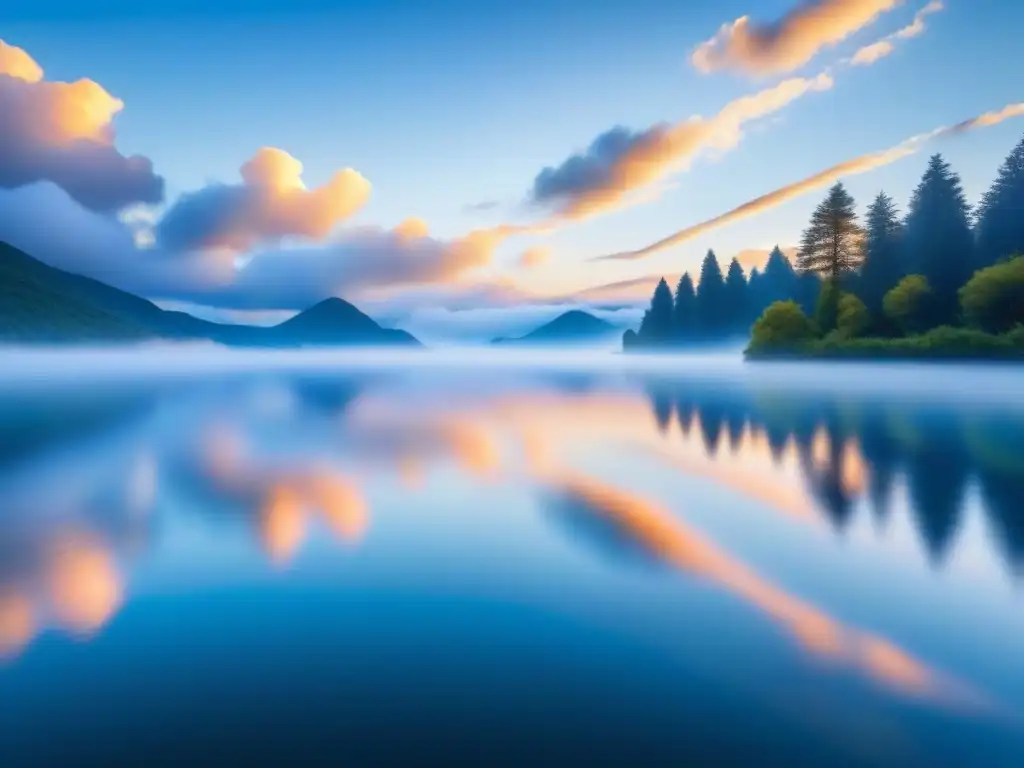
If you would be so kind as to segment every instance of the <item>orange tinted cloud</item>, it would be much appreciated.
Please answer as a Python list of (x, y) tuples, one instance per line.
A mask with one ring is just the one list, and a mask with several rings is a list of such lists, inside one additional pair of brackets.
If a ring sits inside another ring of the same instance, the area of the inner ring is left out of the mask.
[(950, 134), (960, 134), (978, 128), (990, 127), (1015, 117), (1024, 116), (1024, 102), (1018, 102), (1007, 106), (999, 110), (990, 111), (976, 117), (957, 124), (944, 131)]
[(524, 251), (521, 255), (519, 261), (519, 265), (525, 269), (531, 269), (541, 266), (549, 261), (551, 252), (549, 247), (543, 246), (535, 246)]
[(697, 46), (691, 57), (692, 64), (703, 73), (728, 70), (757, 75), (779, 74), (793, 71), (808, 62), (823, 48), (833, 46), (870, 24), (880, 15), (900, 5), (903, 0), (813, 0), (801, 4), (775, 22), (759, 24), (744, 16), (723, 25), (715, 36)]
[(636, 260), (675, 246), (713, 230), (761, 213), (809, 192), (829, 185), (844, 177), (862, 174), (897, 161), (917, 152), (931, 140), (942, 137), (965, 133), (973, 129), (992, 126), (1011, 118), (1024, 115), (1024, 103), (1016, 103), (962, 122), (912, 137), (888, 149), (861, 156), (838, 164), (792, 184), (785, 186), (747, 202), (731, 210), (700, 223), (686, 228), (640, 249), (597, 257), (592, 260)]
[(241, 253), (261, 242), (274, 241), (290, 236), (322, 240), (341, 222), (349, 218), (365, 204), (370, 195), (370, 183), (351, 167), (339, 171), (323, 186), (308, 190), (302, 180), (303, 165), (284, 150), (264, 146), (239, 169), (244, 183), (237, 185), (212, 185), (182, 196), (160, 221), (156, 229), (157, 241), (173, 250), (221, 249)]
[(0, 75), (5, 75), (31, 83), (39, 82), (43, 77), (43, 70), (26, 51), (18, 47), (10, 45), (0, 39)]
[(926, 17), (931, 14), (936, 13), (944, 9), (944, 3), (940, 0), (932, 0), (916, 13), (912, 22), (894, 33), (874, 43), (862, 47), (850, 58), (849, 63), (855, 66), (868, 66), (889, 55), (895, 50), (895, 42), (919, 36), (926, 30)]
[(753, 94), (736, 99), (710, 118), (696, 116), (673, 125), (659, 124), (641, 132), (633, 132), (621, 127), (614, 128), (597, 137), (585, 151), (570, 157), (558, 166), (545, 168), (535, 179), (531, 195), (534, 202), (554, 206), (560, 219), (581, 219), (624, 206), (630, 194), (650, 187), (670, 172), (685, 168), (702, 151), (726, 151), (740, 143), (743, 127), (748, 123), (776, 112), (807, 93), (830, 89), (834, 83), (828, 72), (812, 78), (792, 78)]
[(414, 240), (427, 237), (429, 234), (429, 229), (427, 224), (423, 219), (416, 217), (409, 217), (394, 228), (394, 232), (401, 240), (405, 241)]
[(114, 118), (125, 105), (93, 80), (81, 79), (72, 83), (45, 80), (43, 70), (25, 50), (0, 41), (0, 155), (0, 187), (15, 188), (45, 180), (59, 185), (82, 206), (99, 211), (113, 211), (135, 203), (159, 203), (163, 197), (163, 180), (154, 174), (149, 160), (141, 156), (124, 157), (115, 147)]
[(866, 66), (874, 63), (892, 53), (895, 49), (894, 45), (887, 40), (883, 40), (863, 47), (857, 51), (851, 59), (851, 63), (856, 66)]

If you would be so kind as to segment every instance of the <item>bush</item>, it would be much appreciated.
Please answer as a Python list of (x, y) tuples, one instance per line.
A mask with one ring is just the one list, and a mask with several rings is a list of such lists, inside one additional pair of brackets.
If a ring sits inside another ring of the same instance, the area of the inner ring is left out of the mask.
[(931, 286), (923, 275), (909, 275), (886, 294), (883, 300), (883, 309), (885, 316), (906, 334), (920, 333), (926, 330), (930, 323), (933, 296)]
[(636, 332), (631, 329), (624, 332), (622, 343), (623, 341), (623, 349), (628, 350), (632, 348), (636, 348), (638, 345), (638, 336)]
[(855, 338), (863, 335), (869, 327), (871, 320), (869, 312), (865, 304), (855, 295), (848, 293), (844, 293), (839, 300), (837, 318), (837, 331), (842, 338)]
[(755, 323), (752, 330), (751, 350), (765, 349), (782, 350), (792, 350), (814, 339), (816, 335), (816, 329), (811, 321), (794, 301), (776, 302), (769, 306)]
[(960, 300), (966, 320), (971, 324), (991, 333), (1002, 333), (1024, 323), (1024, 256), (1018, 256), (1010, 260), (976, 272), (972, 278), (959, 292)]
[(828, 279), (822, 283), (815, 310), (815, 322), (820, 333), (827, 334), (837, 329), (841, 292), (836, 280)]
[(976, 329), (957, 327), (941, 326), (925, 333), (908, 337), (891, 339), (877, 338), (843, 339), (836, 334), (831, 334), (823, 340), (809, 345), (802, 350), (808, 357), (819, 357), (869, 359), (889, 358), (960, 359), (1024, 359), (1024, 325), (1003, 335), (992, 335)]

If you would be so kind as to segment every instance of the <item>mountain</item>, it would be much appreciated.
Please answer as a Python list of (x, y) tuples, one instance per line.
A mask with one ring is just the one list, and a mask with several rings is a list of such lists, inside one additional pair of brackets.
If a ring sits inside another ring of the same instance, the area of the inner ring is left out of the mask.
[(497, 338), (491, 343), (498, 344), (549, 344), (599, 340), (614, 335), (617, 330), (616, 326), (581, 310), (570, 310), (522, 337), (516, 338)]
[(419, 345), (418, 341), (403, 331), (383, 328), (351, 304), (336, 298), (327, 299), (278, 325), (267, 327), (213, 323), (182, 312), (163, 310), (152, 302), (93, 279), (56, 269), (5, 243), (0, 242), (0, 341), (49, 343), (130, 341), (147, 339), (210, 340), (229, 345), (271, 347), (364, 345)]
[(334, 346), (372, 343), (379, 344), (418, 345), (418, 341), (405, 331), (383, 328), (353, 305), (339, 298), (329, 298), (276, 326), (266, 329), (274, 343), (281, 346), (304, 345)]

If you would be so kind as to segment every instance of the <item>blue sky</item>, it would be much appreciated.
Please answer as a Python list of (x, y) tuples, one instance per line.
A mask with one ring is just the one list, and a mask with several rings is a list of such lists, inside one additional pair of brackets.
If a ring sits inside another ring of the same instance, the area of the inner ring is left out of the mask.
[[(166, 181), (167, 203), (212, 181), (236, 183), (240, 166), (262, 146), (280, 147), (304, 163), (307, 186), (323, 184), (341, 167), (354, 167), (373, 184), (371, 200), (344, 226), (392, 226), (410, 216), (423, 217), (437, 237), (455, 238), (477, 227), (542, 218), (526, 199), (535, 176), (545, 166), (555, 166), (615, 124), (641, 130), (659, 122), (711, 115), (733, 100), (794, 76), (811, 77), (832, 66), (833, 88), (803, 96), (771, 116), (745, 126), (742, 142), (719, 157), (699, 156), (688, 171), (669, 177), (657, 200), (571, 224), (550, 235), (513, 238), (501, 245), (485, 274), (508, 276), (533, 290), (570, 289), (694, 267), (709, 246), (726, 258), (744, 249), (794, 244), (819, 194), (814, 193), (642, 261), (592, 263), (587, 257), (638, 247), (838, 162), (897, 144), (907, 137), (1021, 100), (1019, 30), (1024, 27), (1024, 3), (947, 0), (945, 9), (928, 17), (924, 34), (898, 42), (894, 53), (869, 67), (841, 67), (840, 59), (907, 24), (925, 3), (908, 0), (789, 74), (761, 77), (725, 72), (702, 74), (688, 61), (694, 46), (714, 35), (720, 25), (749, 13), (757, 21), (776, 21), (797, 4), (792, 0), (723, 0), (719, 2), (522, 2), (514, 4), (447, 2), (202, 2), (195, 0), (131, 3), (91, 0), (0, 10), (0, 38), (27, 51), (45, 70), (47, 80), (93, 79), (126, 104), (115, 120), (119, 150), (148, 156)], [(976, 200), (1021, 134), (1023, 121), (1008, 122), (935, 145), (962, 175), (970, 201)], [(882, 187), (904, 205), (928, 157), (925, 152), (847, 182), (862, 207)], [(548, 264), (525, 275), (516, 270), (515, 259), (527, 246), (542, 243), (552, 247)], [(500, 202), (492, 211), (470, 213), (465, 206), (483, 201)]]

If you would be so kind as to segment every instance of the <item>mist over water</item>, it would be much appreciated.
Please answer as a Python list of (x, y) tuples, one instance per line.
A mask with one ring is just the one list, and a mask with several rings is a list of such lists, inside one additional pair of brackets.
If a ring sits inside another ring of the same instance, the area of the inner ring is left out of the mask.
[(655, 765), (700, 760), (848, 765), (1014, 765), (1024, 745), (1024, 669), (1018, 662), (1024, 627), (1020, 585), (1024, 561), (1024, 370), (1012, 366), (744, 363), (738, 349), (666, 357), (559, 349), (239, 351), (200, 346), (8, 351), (0, 381), (0, 765), (116, 761), (155, 747), (177, 764), (213, 754), (243, 762), (332, 754), (358, 762), (437, 760), (625, 761)]

